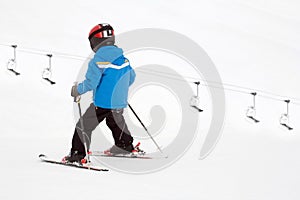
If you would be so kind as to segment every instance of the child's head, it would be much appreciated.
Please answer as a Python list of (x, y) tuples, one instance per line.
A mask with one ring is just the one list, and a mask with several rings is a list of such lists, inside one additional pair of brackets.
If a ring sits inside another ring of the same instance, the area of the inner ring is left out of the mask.
[(99, 48), (103, 46), (114, 45), (115, 42), (114, 31), (111, 25), (110, 25), (106, 23), (102, 23), (97, 25), (92, 28), (89, 34), (89, 37), (90, 45), (93, 51), (96, 52)]

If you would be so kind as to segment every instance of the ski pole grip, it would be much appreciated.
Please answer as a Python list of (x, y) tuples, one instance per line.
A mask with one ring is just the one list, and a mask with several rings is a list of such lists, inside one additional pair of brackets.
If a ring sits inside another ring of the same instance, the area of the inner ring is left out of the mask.
[(79, 103), (81, 98), (81, 96), (76, 96), (78, 97), (74, 97), (74, 102)]
[[(78, 96), (74, 95), (74, 102), (78, 103), (80, 100), (80, 95)], [(73, 88), (76, 87), (77, 88), (78, 83), (76, 80), (73, 84), (72, 91), (71, 93), (73, 93)]]

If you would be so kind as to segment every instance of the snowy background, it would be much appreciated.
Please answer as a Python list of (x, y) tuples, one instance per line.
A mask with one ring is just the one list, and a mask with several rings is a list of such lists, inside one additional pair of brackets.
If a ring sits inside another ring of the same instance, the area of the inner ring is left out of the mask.
[[(51, 152), (52, 157), (60, 158), (68, 153), (74, 126), (73, 109), (73, 102), (70, 96), (70, 89), (83, 63), (79, 60), (53, 57), (53, 79), (58, 84), (50, 86), (41, 81), (41, 72), (48, 64), (47, 56), (18, 52), (18, 66), (22, 76), (11, 76), (6, 69), (6, 61), (12, 57), (13, 49), (0, 45), (0, 85), (1, 97), (0, 110), (1, 130), (0, 134), (2, 162), (0, 173), (0, 199), (60, 199), (64, 198), (73, 199), (196, 199), (252, 200), (299, 199), (300, 170), (300, 139), (297, 121), (300, 116), (300, 105), (290, 104), (291, 124), (295, 130), (287, 131), (279, 127), (278, 119), (285, 110), (285, 104), (281, 101), (257, 97), (258, 118), (263, 122), (255, 125), (246, 121), (244, 117), (246, 108), (253, 103), (251, 96), (226, 90), (226, 118), (222, 137), (213, 152), (204, 160), (199, 160), (199, 155), (208, 125), (203, 122), (209, 121), (210, 111), (209, 97), (205, 91), (201, 105), (207, 110), (200, 116), (203, 124), (199, 131), (198, 136), (187, 153), (173, 165), (159, 172), (142, 175), (134, 175), (113, 171), (102, 173), (45, 164), (39, 161), (38, 154)], [(224, 83), (232, 84), (266, 91), (291, 98), (292, 102), (300, 99), (299, 88), (300, 61), (298, 56), (300, 49), (300, 2), (293, 0), (280, 1), (276, 0), (212, 0), (160, 1), (156, 0), (100, 1), (39, 1), (35, 0), (21, 1), (0, 1), (1, 44), (17, 44), (21, 47), (42, 50), (46, 52), (59, 52), (86, 57), (91, 53), (86, 33), (97, 23), (108, 22), (112, 24), (116, 34), (140, 28), (162, 28), (176, 31), (189, 37), (203, 47), (215, 64)], [(144, 105), (135, 103), (136, 107), (142, 118), (147, 120), (149, 108), (143, 109)], [(137, 67), (140, 63), (132, 55), (131, 60)]]

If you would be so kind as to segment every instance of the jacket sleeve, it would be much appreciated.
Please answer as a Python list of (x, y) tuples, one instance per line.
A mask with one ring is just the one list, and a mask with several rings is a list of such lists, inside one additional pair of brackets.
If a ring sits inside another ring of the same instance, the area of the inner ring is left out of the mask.
[(97, 65), (94, 60), (93, 58), (89, 63), (88, 69), (85, 76), (85, 80), (81, 83), (78, 84), (77, 90), (80, 95), (92, 90), (96, 89), (99, 83), (102, 76), (102, 71)]
[(130, 73), (130, 77), (129, 86), (132, 85), (135, 80), (136, 74), (133, 68), (131, 68)]

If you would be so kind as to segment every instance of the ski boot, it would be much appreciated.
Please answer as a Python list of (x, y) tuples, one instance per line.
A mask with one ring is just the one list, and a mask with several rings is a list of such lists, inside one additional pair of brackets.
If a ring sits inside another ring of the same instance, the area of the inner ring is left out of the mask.
[(128, 156), (144, 155), (145, 153), (145, 152), (139, 148), (140, 144), (140, 141), (138, 144), (134, 146), (131, 143), (129, 146), (123, 147), (122, 146), (120, 147), (116, 145), (114, 145), (109, 149), (104, 151), (104, 154), (109, 155), (130, 155)]
[(126, 146), (120, 146), (114, 145), (110, 148), (104, 151), (104, 154), (109, 155), (126, 155), (131, 153), (134, 148), (132, 144), (131, 145), (124, 147)]
[(86, 158), (85, 160), (85, 155), (84, 153), (80, 153), (77, 151), (73, 152), (70, 152), (69, 155), (65, 156), (62, 160), (62, 162), (67, 163), (76, 163), (80, 165), (88, 163), (87, 162)]

